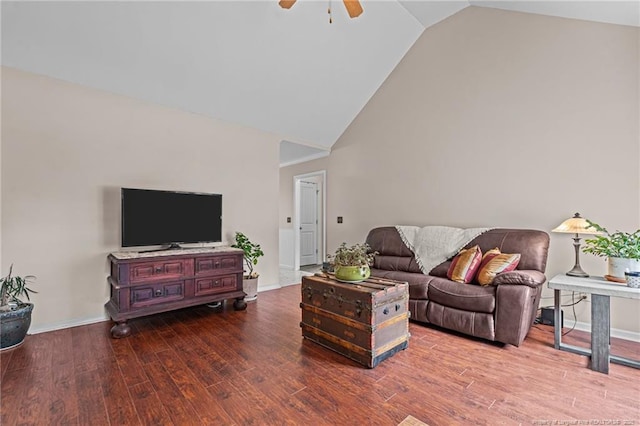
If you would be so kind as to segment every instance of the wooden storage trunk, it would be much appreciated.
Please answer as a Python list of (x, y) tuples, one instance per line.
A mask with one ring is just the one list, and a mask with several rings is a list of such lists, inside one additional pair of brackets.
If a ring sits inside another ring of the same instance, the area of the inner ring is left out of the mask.
[(381, 361), (406, 348), (409, 340), (408, 323), (409, 314), (408, 305), (408, 283), (374, 278), (355, 284), (338, 282), (331, 277), (313, 276), (304, 276), (301, 284), (302, 301), (300, 305), (302, 312), (301, 328), (303, 337), (320, 344), (370, 368), (377, 366)]

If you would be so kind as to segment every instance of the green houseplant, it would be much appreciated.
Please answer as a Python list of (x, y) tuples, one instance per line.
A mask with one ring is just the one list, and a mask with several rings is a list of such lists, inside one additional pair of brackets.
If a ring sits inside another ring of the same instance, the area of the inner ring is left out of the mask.
[(608, 258), (608, 275), (604, 277), (615, 281), (624, 281), (625, 277), (624, 273), (626, 269), (633, 271), (640, 271), (640, 228), (632, 233), (618, 231), (611, 233), (605, 228), (591, 221), (587, 220), (590, 226), (602, 234), (585, 240), (585, 246), (582, 251), (596, 256)]
[(260, 245), (252, 242), (250, 240), (247, 236), (240, 232), (235, 232), (235, 243), (231, 247), (243, 250), (244, 254), (244, 261), (247, 269), (243, 278), (243, 289), (246, 294), (245, 301), (251, 301), (257, 299), (258, 273), (254, 271), (254, 267), (258, 264), (258, 259), (264, 255)]
[(19, 298), (24, 296), (28, 300), (30, 300), (29, 293), (36, 293), (27, 286), (35, 277), (30, 275), (22, 277), (12, 275), (13, 264), (11, 265), (7, 276), (0, 278), (0, 350), (2, 350), (14, 347), (22, 343), (30, 327), (33, 304), (24, 302)]
[(328, 255), (328, 259), (332, 260), (335, 275), (338, 280), (349, 282), (362, 282), (370, 276), (370, 266), (373, 262), (375, 256), (378, 252), (371, 252), (369, 245), (365, 243), (348, 246), (343, 242), (338, 248), (334, 255)]

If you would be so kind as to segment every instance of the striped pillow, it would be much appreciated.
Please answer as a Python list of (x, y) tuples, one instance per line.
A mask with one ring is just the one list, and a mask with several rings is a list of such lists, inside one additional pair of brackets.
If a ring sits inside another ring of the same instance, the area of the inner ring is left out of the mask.
[(455, 256), (447, 272), (447, 276), (450, 280), (462, 283), (470, 283), (473, 279), (480, 265), (482, 257), (482, 253), (478, 245), (462, 250)]
[(511, 254), (501, 253), (498, 248), (494, 248), (485, 253), (480, 264), (476, 279), (479, 284), (483, 286), (490, 285), (498, 274), (515, 270), (520, 260), (520, 254)]

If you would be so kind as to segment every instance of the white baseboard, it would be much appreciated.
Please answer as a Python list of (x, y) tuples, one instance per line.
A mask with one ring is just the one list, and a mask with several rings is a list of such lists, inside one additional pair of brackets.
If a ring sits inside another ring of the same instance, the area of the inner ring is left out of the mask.
[(258, 292), (268, 291), (282, 288), (281, 285), (277, 284), (272, 284), (274, 285), (261, 286), (258, 288)]
[[(610, 332), (611, 337), (627, 340), (640, 343), (640, 333), (624, 330), (612, 328)], [(591, 324), (583, 322), (576, 322), (575, 329), (580, 331), (591, 332)], [(564, 324), (564, 328), (569, 328), (573, 325), (573, 321), (565, 317)]]
[[(97, 317), (80, 319), (76, 319), (40, 326), (31, 326), (27, 334), (37, 334), (69, 328), (102, 322), (111, 320), (109, 316), (105, 314), (105, 315)], [(281, 288), (280, 284), (273, 284), (275, 285), (261, 286), (258, 288), (258, 292), (273, 290)]]
[[(71, 320), (37, 327), (31, 327), (28, 334), (36, 334), (63, 329), (68, 328), (96, 323), (111, 320), (107, 315), (97, 317)], [(640, 343), (640, 333), (621, 329), (611, 328), (611, 337), (627, 340)], [(575, 329), (580, 331), (591, 332), (591, 324), (583, 322), (576, 322)], [(261, 286), (258, 289), (258, 293), (282, 288), (282, 286), (278, 284), (271, 284), (273, 285)], [(565, 328), (571, 328), (573, 321), (565, 319)]]
[(110, 320), (110, 318), (106, 315), (98, 317), (81, 319), (77, 319), (50, 324), (42, 326), (35, 327), (31, 327), (28, 334), (37, 334), (52, 331), (74, 327), (78, 326), (87, 325)]

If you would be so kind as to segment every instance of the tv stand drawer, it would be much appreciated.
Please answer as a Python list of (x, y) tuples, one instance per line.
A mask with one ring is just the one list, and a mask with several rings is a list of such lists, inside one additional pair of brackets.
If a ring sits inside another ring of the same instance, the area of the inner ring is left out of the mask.
[(180, 278), (186, 275), (187, 264), (188, 260), (164, 260), (166, 261), (148, 262), (131, 265), (129, 276), (129, 282), (136, 283), (154, 281), (162, 279), (175, 279)]
[(130, 304), (131, 308), (141, 308), (152, 305), (162, 303), (181, 300), (184, 298), (184, 282), (171, 282), (173, 283), (152, 284), (133, 287), (130, 293), (131, 297)]
[(219, 276), (203, 278), (199, 278), (195, 280), (194, 293), (196, 297), (208, 295), (216, 293), (231, 291), (237, 288), (237, 275), (228, 275), (224, 276)]
[(208, 275), (218, 272), (223, 272), (227, 270), (236, 270), (242, 267), (242, 259), (237, 256), (218, 256), (212, 257), (197, 258), (195, 262), (195, 276)]

